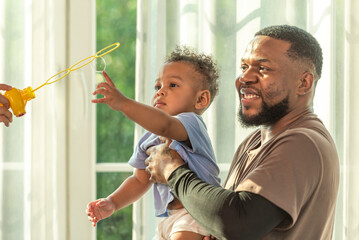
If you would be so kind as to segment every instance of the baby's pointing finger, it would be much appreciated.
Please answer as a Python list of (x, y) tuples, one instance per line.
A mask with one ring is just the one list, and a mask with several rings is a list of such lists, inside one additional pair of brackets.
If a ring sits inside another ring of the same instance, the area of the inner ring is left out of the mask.
[(108, 75), (105, 70), (102, 72), (104, 77), (106, 81), (110, 86), (115, 87), (115, 85), (111, 79)]

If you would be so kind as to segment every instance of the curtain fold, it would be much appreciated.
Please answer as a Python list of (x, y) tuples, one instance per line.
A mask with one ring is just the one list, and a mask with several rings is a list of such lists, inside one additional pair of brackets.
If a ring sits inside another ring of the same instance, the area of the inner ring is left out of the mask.
[[(35, 92), (36, 97), (27, 103), (25, 116), (18, 118), (14, 117), (13, 122), (10, 127), (5, 129), (1, 125), (0, 182), (0, 239), (35, 239), (40, 240), (65, 239), (66, 213), (66, 192), (61, 181), (65, 179), (65, 171), (66, 155), (64, 106), (65, 84), (60, 83), (55, 86), (47, 86)], [(4, 50), (0, 52), (1, 64), (1, 81), (19, 89), (31, 86), (33, 90), (66, 65), (65, 36), (58, 32), (66, 28), (65, 22), (64, 3), (43, 0), (13, 1), (1, 1), (1, 48)]]
[(345, 42), (345, 50), (346, 56), (344, 64), (345, 64), (345, 73), (342, 79), (337, 79), (340, 81), (345, 80), (345, 92), (344, 107), (345, 111), (344, 134), (344, 161), (343, 194), (344, 214), (338, 216), (343, 218), (343, 231), (342, 233), (343, 239), (356, 239), (359, 235), (359, 211), (358, 207), (359, 197), (359, 191), (358, 187), (359, 183), (359, 178), (358, 174), (359, 166), (358, 158), (359, 154), (358, 144), (359, 138), (359, 110), (358, 106), (359, 98), (358, 96), (359, 86), (358, 82), (359, 70), (357, 66), (359, 57), (359, 18), (357, 11), (359, 8), (359, 2), (354, 0), (346, 0), (345, 25), (345, 30), (344, 34)]
[[(42, 240), (65, 239), (66, 201), (67, 196), (65, 188), (66, 164), (66, 107), (66, 97), (66, 81), (61, 81), (53, 85), (44, 86), (35, 92), (36, 98), (28, 103), (31, 110), (31, 115), (24, 118), (30, 118), (29, 131), (29, 146), (24, 152), (30, 157), (26, 169), (28, 173), (28, 179), (25, 183), (29, 189), (29, 195), (25, 197), (25, 203), (29, 209), (29, 216), (26, 220), (28, 231), (25, 235), (25, 239), (37, 239)], [(43, 0), (33, 0), (27, 11), (31, 11), (31, 38), (27, 40), (31, 43), (31, 59), (29, 72), (31, 81), (30, 85), (35, 89), (56, 73), (66, 68), (65, 35), (62, 34), (65, 28), (65, 3)]]

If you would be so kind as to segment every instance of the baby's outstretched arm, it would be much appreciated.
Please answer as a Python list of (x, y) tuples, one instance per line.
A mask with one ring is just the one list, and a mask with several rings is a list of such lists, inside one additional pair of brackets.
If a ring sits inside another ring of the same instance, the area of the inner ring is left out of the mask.
[(152, 184), (149, 180), (149, 176), (145, 170), (139, 169), (135, 169), (134, 174), (125, 180), (118, 189), (117, 189), (111, 194), (106, 198), (102, 198), (95, 201), (89, 203), (87, 206), (86, 212), (90, 221), (93, 223), (93, 226), (96, 226), (97, 222), (112, 215), (116, 211), (121, 209), (131, 204), (137, 200), (146, 193)]
[(179, 141), (187, 141), (188, 137), (187, 133), (184, 127), (180, 121), (176, 118), (158, 109), (138, 102), (127, 97), (121, 93), (119, 89), (117, 89), (113, 82), (107, 74), (103, 72), (106, 82), (99, 83), (96, 89), (93, 94), (94, 95), (98, 94), (103, 95), (103, 98), (93, 99), (92, 102), (95, 103), (104, 103), (110, 106), (114, 110), (123, 112), (125, 116), (137, 123), (147, 130), (159, 136), (162, 136)]

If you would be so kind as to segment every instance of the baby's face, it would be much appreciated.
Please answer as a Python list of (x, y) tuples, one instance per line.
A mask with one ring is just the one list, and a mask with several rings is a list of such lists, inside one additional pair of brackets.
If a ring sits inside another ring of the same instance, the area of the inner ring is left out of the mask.
[(165, 65), (160, 72), (158, 77), (155, 83), (155, 94), (152, 101), (153, 106), (162, 110), (168, 114), (173, 116), (185, 112), (194, 112), (196, 103), (200, 92), (200, 82), (199, 75), (190, 64), (183, 62), (172, 62)]

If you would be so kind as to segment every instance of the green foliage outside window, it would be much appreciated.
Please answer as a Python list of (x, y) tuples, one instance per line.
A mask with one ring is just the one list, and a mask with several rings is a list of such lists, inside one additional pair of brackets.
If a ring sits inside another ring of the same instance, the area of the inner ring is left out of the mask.
[[(106, 71), (119, 89), (128, 97), (134, 98), (135, 78), (135, 62), (136, 40), (136, 0), (97, 0), (97, 49), (101, 49), (115, 42), (120, 42), (120, 47), (104, 57), (106, 64)], [(133, 151), (134, 127), (134, 123), (128, 119), (120, 112), (113, 111), (107, 105), (97, 104), (97, 162), (127, 162)]]
[[(134, 98), (135, 78), (136, 23), (136, 11), (137, 5), (136, 0), (97, 0), (97, 50), (101, 49), (115, 42), (120, 42), (120, 47), (104, 57), (106, 64), (106, 71), (119, 89), (128, 97)], [(97, 121), (97, 163), (110, 162), (127, 162), (131, 156), (133, 151), (134, 129), (134, 123), (125, 117), (121, 112), (117, 112), (111, 109), (106, 105), (97, 104), (97, 109), (96, 113)], [(97, 226), (97, 240), (128, 240), (132, 239), (132, 205), (117, 212), (107, 219), (100, 221)], [(131, 173), (97, 173), (97, 198), (106, 197), (116, 189)], [(98, 72), (96, 77), (102, 80), (104, 80)]]
[[(132, 206), (129, 206), (116, 212), (110, 217), (99, 222), (97, 226), (97, 240), (128, 240), (132, 239)], [(97, 173), (97, 197), (99, 198), (108, 196), (111, 193), (131, 174), (129, 173)]]

